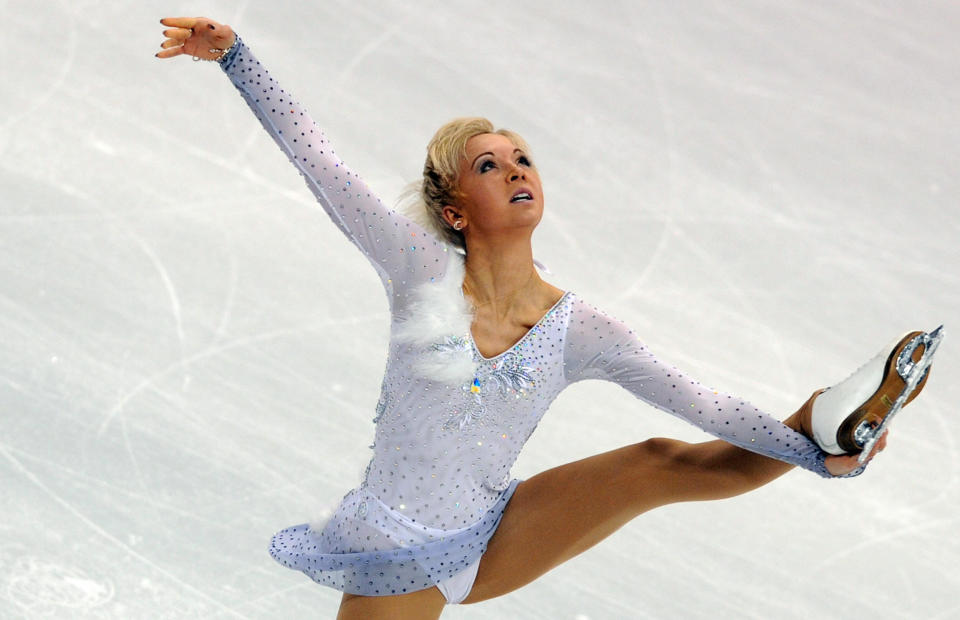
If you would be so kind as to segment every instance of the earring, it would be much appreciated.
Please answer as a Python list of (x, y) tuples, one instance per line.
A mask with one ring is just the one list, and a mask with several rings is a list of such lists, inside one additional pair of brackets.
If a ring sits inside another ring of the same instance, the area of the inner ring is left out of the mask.
[(460, 231), (463, 227), (463, 222), (458, 220), (453, 224), (453, 228), (458, 231)]

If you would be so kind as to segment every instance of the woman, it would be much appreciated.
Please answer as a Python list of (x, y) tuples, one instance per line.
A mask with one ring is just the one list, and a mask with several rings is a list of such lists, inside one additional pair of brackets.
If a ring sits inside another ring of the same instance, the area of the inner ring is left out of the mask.
[[(816, 394), (782, 424), (735, 397), (708, 390), (653, 356), (623, 324), (539, 277), (532, 254), (531, 237), (543, 214), (543, 189), (525, 142), (513, 132), (497, 131), (484, 119), (459, 119), (441, 127), (429, 145), (420, 195), (418, 223), (383, 207), (363, 182), (341, 163), (306, 112), (281, 89), (229, 27), (204, 18), (167, 18), (161, 59), (184, 55), (218, 61), (273, 139), (296, 166), (328, 215), (372, 263), (387, 290), (392, 316), (388, 362), (377, 410), (374, 452), (361, 486), (347, 494), (328, 523), (290, 527), (274, 536), (270, 550), (276, 560), (344, 593), (339, 618), (438, 618), (446, 603), (477, 602), (511, 592), (593, 545), (642, 512), (673, 502), (726, 498), (758, 488), (798, 465), (827, 477), (859, 474), (858, 452), (864, 441), (854, 431), (875, 427), (887, 414), (882, 395), (900, 393), (903, 369), (918, 360), (930, 341), (920, 331), (908, 334), (827, 395)], [(521, 482), (510, 479), (509, 469), (551, 401), (569, 384), (592, 377), (616, 382), (653, 405), (696, 424), (722, 440), (693, 444), (656, 438), (558, 467)], [(883, 449), (886, 439), (881, 435), (867, 456)]]

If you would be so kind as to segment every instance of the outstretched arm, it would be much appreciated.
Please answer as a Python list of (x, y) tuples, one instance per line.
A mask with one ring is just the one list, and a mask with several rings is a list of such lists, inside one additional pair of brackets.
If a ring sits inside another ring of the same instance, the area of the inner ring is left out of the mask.
[(323, 133), (301, 105), (282, 89), (229, 26), (204, 18), (165, 18), (160, 22), (171, 27), (163, 33), (168, 37), (157, 57), (170, 58), (185, 54), (208, 60), (217, 60), (265, 129), (299, 172), (324, 210), (351, 242), (361, 250), (378, 272), (393, 305), (405, 298), (407, 289), (421, 282), (442, 275), (447, 265), (448, 247), (404, 216), (385, 207), (360, 178), (337, 157)]
[[(825, 453), (810, 439), (800, 432), (796, 414), (782, 423), (738, 397), (707, 388), (653, 355), (623, 323), (578, 300), (571, 319), (565, 355), (567, 377), (571, 381), (594, 378), (613, 381), (648, 403), (683, 419), (734, 446), (810, 470), (824, 477), (831, 477), (848, 474), (859, 469), (855, 456), (834, 457)], [(716, 443), (712, 455), (719, 462), (738, 459), (736, 452)]]

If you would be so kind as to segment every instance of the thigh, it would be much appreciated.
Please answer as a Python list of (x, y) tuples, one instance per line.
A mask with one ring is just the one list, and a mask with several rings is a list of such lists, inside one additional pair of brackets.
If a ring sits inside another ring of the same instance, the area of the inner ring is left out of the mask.
[(336, 620), (367, 620), (374, 618), (381, 620), (435, 620), (440, 617), (446, 603), (445, 599), (437, 588), (433, 587), (428, 589), (401, 595), (376, 597), (358, 596), (344, 593)]
[[(719, 442), (691, 444), (665, 439), (654, 439), (550, 469), (519, 484), (480, 563), (477, 579), (465, 603), (477, 602), (505, 594), (526, 584), (597, 543), (643, 512), (668, 503), (725, 497), (736, 493), (728, 484), (729, 474), (708, 465), (717, 449), (728, 451), (733, 447)], [(749, 458), (768, 460), (753, 454)]]

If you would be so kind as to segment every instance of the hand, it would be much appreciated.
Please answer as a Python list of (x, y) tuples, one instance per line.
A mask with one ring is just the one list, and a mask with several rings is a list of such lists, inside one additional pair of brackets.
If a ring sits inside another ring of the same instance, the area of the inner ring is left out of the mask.
[(171, 27), (163, 32), (167, 39), (161, 44), (162, 50), (155, 55), (159, 58), (170, 58), (183, 54), (207, 60), (218, 60), (233, 44), (236, 36), (231, 27), (203, 17), (192, 18), (188, 17), (168, 17), (160, 20), (163, 25)]
[[(833, 455), (826, 457), (824, 464), (829, 473), (835, 476), (841, 476), (852, 472), (857, 469), (860, 465), (858, 461), (859, 454), (854, 454), (850, 455)], [(875, 444), (866, 462), (868, 463), (881, 451), (887, 446), (887, 433), (885, 433)]]

